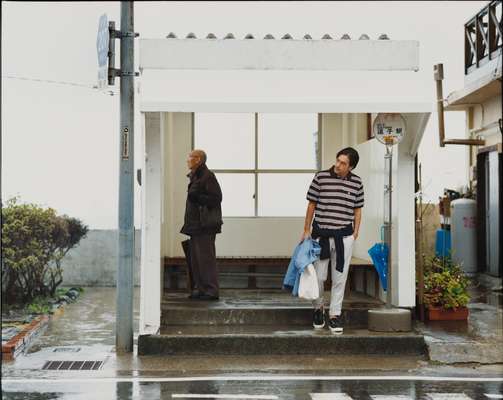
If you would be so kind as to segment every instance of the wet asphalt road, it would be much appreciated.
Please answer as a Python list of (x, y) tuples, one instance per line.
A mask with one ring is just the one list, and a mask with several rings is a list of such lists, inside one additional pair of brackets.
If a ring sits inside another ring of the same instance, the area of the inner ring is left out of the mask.
[[(497, 364), (485, 369), (469, 365), (462, 367), (443, 367), (416, 360), (359, 360), (355, 357), (350, 358), (318, 357), (305, 360), (301, 357), (284, 360), (267, 357), (268, 361), (249, 358), (237, 360), (226, 358), (207, 360), (182, 359), (162, 357), (139, 357), (134, 354), (119, 357), (113, 350), (114, 338), (114, 289), (90, 289), (74, 304), (69, 304), (62, 315), (54, 319), (48, 328), (24, 356), (2, 365), (2, 399), (36, 400), (49, 399), (79, 400), (96, 399), (229, 399), (311, 399), (315, 400), (386, 399), (396, 400), (417, 399), (503, 399), (503, 364)], [(99, 371), (46, 371), (41, 368), (47, 360), (66, 360), (74, 358), (85, 360), (104, 360), (104, 367)], [(54, 352), (63, 347), (80, 347), (79, 353)], [(135, 294), (135, 332), (138, 326), (138, 290)], [(367, 371), (368, 365), (373, 365), (373, 370)], [(438, 376), (450, 376), (444, 380)], [(299, 375), (290, 375), (296, 370)]]
[(246, 380), (238, 378), (224, 377), (207, 380), (191, 380), (187, 377), (185, 381), (162, 380), (134, 379), (123, 381), (113, 381), (102, 379), (87, 379), (68, 381), (45, 380), (35, 381), (4, 381), (2, 385), (2, 398), (7, 400), (90, 399), (182, 399), (272, 399), (354, 400), (383, 399), (397, 400), (418, 399), (432, 400), (449, 399), (461, 400), (478, 399), (503, 399), (503, 379), (483, 380), (459, 380), (435, 381), (424, 378), (395, 380), (391, 378), (363, 377), (359, 379), (345, 378), (316, 379), (315, 377), (299, 377), (293, 378), (270, 377), (258, 380)]

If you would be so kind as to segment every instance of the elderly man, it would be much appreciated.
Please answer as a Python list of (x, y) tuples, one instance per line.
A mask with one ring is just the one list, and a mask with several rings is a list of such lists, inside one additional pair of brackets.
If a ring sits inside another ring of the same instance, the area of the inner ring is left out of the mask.
[[(359, 155), (355, 149), (349, 147), (341, 150), (337, 153), (335, 165), (329, 169), (317, 172), (309, 188), (307, 195), (308, 204), (302, 238), (312, 237), (319, 240), (321, 248), (320, 260), (314, 262), (319, 284), (319, 298), (313, 301), (314, 310), (313, 321), (314, 328), (319, 329), (325, 327), (324, 298), (324, 283), (327, 278), (330, 263), (332, 282), (329, 315), (329, 328), (332, 333), (340, 335), (343, 331), (343, 323), (341, 317), (343, 296), (352, 254), (353, 245), (358, 236), (361, 219), (361, 211), (364, 204), (364, 192), (361, 178), (351, 171), (358, 165)], [(312, 233), (310, 228), (312, 220)]]
[(188, 191), (184, 221), (181, 233), (190, 236), (189, 247), (189, 261), (192, 273), (193, 289), (189, 298), (203, 300), (219, 300), (219, 287), (216, 263), (215, 238), (217, 233), (221, 233), (222, 218), (221, 209), (222, 193), (218, 182), (213, 172), (208, 169), (206, 165), (207, 156), (203, 150), (194, 150), (188, 155), (187, 164), (190, 172), (187, 176), (190, 180), (188, 187)]

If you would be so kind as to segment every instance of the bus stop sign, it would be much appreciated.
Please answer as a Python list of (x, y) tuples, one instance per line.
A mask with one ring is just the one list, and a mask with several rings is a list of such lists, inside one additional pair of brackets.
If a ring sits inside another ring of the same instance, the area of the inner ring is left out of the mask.
[(373, 125), (373, 131), (374, 135), (378, 141), (388, 146), (400, 143), (404, 136), (405, 135), (406, 125), (405, 121), (402, 115), (397, 113), (379, 113), (376, 118)]
[(107, 87), (108, 77), (108, 58), (110, 35), (109, 31), (107, 15), (103, 14), (99, 20), (98, 32), (96, 46), (97, 44), (98, 68), (98, 87), (102, 89)]

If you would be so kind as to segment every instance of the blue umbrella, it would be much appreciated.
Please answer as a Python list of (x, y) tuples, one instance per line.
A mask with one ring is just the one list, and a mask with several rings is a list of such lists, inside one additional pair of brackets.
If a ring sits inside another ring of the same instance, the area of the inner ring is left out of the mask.
[(387, 289), (387, 268), (388, 262), (389, 248), (387, 244), (383, 242), (382, 235), (383, 237), (382, 228), (381, 230), (381, 242), (377, 243), (368, 250), (368, 254), (369, 254), (376, 269), (381, 282), (381, 284), (385, 292)]

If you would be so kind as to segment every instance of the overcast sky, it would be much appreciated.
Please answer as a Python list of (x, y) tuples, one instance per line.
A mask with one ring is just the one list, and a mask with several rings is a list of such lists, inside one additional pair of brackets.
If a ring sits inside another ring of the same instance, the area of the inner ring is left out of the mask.
[[(119, 98), (94, 89), (97, 73), (96, 37), (99, 17), (105, 13), (120, 26), (120, 2), (2, 2), (2, 200), (18, 195), (25, 201), (52, 207), (59, 212), (83, 219), (91, 228), (117, 228)], [(364, 32), (373, 38), (386, 32), (392, 40), (420, 40), (420, 73), (409, 79), (418, 79), (420, 96), (436, 102), (432, 76), (433, 63), (444, 62), (444, 94), (463, 87), (463, 24), (488, 2), (425, 2), (140, 2), (135, 5), (135, 30), (144, 38), (162, 38), (172, 31), (182, 38), (192, 31), (200, 38), (211, 31), (220, 37), (232, 31), (238, 39), (250, 32), (261, 39), (268, 32), (279, 38), (287, 32), (298, 38), (307, 33), (316, 39), (327, 33), (338, 39), (345, 33), (356, 39)], [(196, 81), (202, 92), (212, 96), (218, 86), (219, 94), (233, 96), (237, 91), (265, 97), (276, 95), (283, 97), (291, 95), (294, 81), (296, 96), (328, 96), (337, 89), (337, 78), (327, 73), (315, 74), (311, 79), (299, 83), (296, 73), (283, 74), (277, 71), (271, 74), (203, 73), (195, 76), (185, 72), (174, 72), (169, 83), (171, 97), (184, 96), (184, 87)], [(454, 188), (466, 182), (466, 149), (462, 146), (439, 149), (436, 127), (436, 115), (432, 114), (420, 151), (427, 199), (435, 200), (448, 181)], [(464, 134), (464, 116), (447, 113), (447, 136), (460, 137)], [(75, 83), (71, 85), (13, 79), (7, 76)], [(406, 93), (405, 98), (414, 97), (417, 93)], [(139, 227), (139, 211), (134, 219)]]

